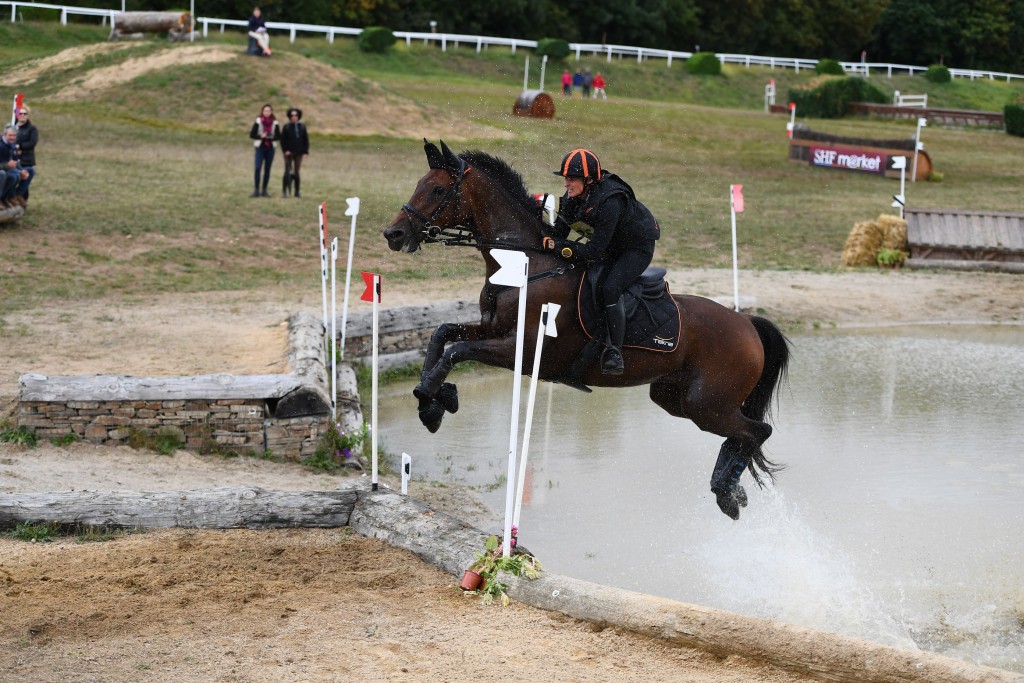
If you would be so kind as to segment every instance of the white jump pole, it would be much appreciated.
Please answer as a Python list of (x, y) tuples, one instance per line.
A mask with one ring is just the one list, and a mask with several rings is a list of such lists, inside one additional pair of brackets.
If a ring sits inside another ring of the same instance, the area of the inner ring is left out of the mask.
[(792, 138), (794, 133), (795, 127), (795, 122), (796, 102), (789, 102), (789, 108), (791, 113), (791, 117), (790, 122), (787, 123), (787, 137)]
[(524, 76), (524, 80), (523, 89), (524, 91), (528, 89), (528, 82), (529, 60), (529, 55), (527, 54), (525, 58)]
[(742, 191), (742, 185), (730, 185), (731, 224), (732, 236), (733, 283), (734, 285), (734, 311), (740, 311), (739, 297), (738, 274), (738, 254), (736, 220), (736, 213), (744, 211), (744, 205)]
[(548, 57), (547, 55), (542, 55), (542, 62), (539, 85), (542, 92), (544, 88), (545, 70)]
[(377, 427), (378, 409), (378, 342), (379, 314), (378, 310), (381, 299), (381, 275), (373, 273), (363, 272), (361, 274), (366, 285), (366, 289), (360, 299), (366, 301), (372, 301), (372, 381), (371, 385), (372, 399), (371, 434), (372, 456), (371, 487), (375, 492), (378, 488), (378, 431)]
[(322, 292), (322, 315), (325, 333), (326, 335), (327, 325), (327, 261), (328, 257), (327, 244), (327, 226), (326, 203), (324, 202), (319, 205), (319, 221), (321, 268)]
[(544, 337), (548, 336), (557, 337), (557, 329), (555, 323), (556, 316), (560, 308), (560, 304), (548, 303), (542, 306), (535, 348), (535, 352), (527, 405), (522, 450), (519, 465), (519, 473), (517, 481), (515, 504), (512, 525), (518, 529), (520, 525), (520, 517), (525, 485), (525, 478), (535, 402)]
[(905, 156), (895, 156), (893, 159), (893, 169), (900, 169), (900, 193), (893, 196), (893, 200), (892, 206), (899, 209), (901, 218), (904, 218), (905, 194), (905, 185), (906, 163), (907, 160)]
[(338, 357), (337, 350), (336, 311), (336, 270), (338, 243), (338, 239), (335, 235), (331, 243), (331, 335), (329, 347), (329, 355), (331, 371), (332, 403), (332, 419), (336, 424), (337, 418), (337, 405), (336, 401), (337, 391), (337, 379), (338, 375), (337, 368)]
[(920, 140), (921, 128), (927, 125), (927, 118), (918, 118), (915, 137), (915, 145), (913, 161), (912, 176), (912, 183), (916, 182), (917, 169), (918, 165), (918, 158), (919, 152), (923, 149), (923, 145)]
[(408, 453), (402, 452), (402, 470), (401, 491), (402, 495), (408, 495), (408, 483), (411, 477), (411, 457)]
[(519, 288), (519, 302), (516, 328), (517, 332), (514, 367), (512, 408), (506, 489), (506, 499), (504, 529), (503, 556), (508, 558), (511, 554), (512, 523), (516, 474), (516, 455), (520, 398), (525, 319), (529, 258), (522, 252), (499, 249), (492, 249), (490, 253), (500, 265), (500, 269), (489, 278), (491, 283)]
[(342, 329), (341, 338), (341, 358), (344, 358), (347, 329), (347, 319), (352, 263), (353, 259), (356, 225), (356, 219), (359, 213), (360, 205), (360, 201), (358, 197), (346, 198), (347, 207), (345, 213), (346, 216), (351, 216), (350, 234), (348, 248), (346, 274), (345, 287), (343, 301)]

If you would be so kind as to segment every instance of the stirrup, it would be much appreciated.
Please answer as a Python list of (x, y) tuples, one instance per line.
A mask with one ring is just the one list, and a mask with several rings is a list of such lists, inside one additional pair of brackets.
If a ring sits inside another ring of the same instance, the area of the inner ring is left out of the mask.
[(624, 371), (624, 362), (620, 349), (614, 346), (608, 346), (602, 355), (602, 365), (601, 370), (602, 374), (611, 375), (621, 375)]

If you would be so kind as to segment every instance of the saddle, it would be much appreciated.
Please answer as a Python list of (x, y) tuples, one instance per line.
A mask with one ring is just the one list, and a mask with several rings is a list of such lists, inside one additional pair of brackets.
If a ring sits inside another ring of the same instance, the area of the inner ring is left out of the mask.
[[(626, 327), (623, 346), (659, 352), (673, 352), (680, 341), (681, 326), (679, 312), (665, 280), (666, 270), (660, 267), (650, 267), (622, 293), (626, 316)], [(594, 336), (604, 331), (600, 315), (601, 307), (597, 300), (597, 286), (603, 269), (600, 265), (589, 268), (581, 279), (577, 299), (577, 308), (580, 325), (591, 340), (605, 341)]]
[[(667, 270), (660, 267), (650, 267), (625, 290), (622, 297), (626, 313), (626, 327), (623, 346), (658, 352), (673, 352), (681, 341), (681, 316), (664, 278)], [(602, 308), (597, 300), (597, 287), (603, 267), (599, 265), (589, 268), (581, 279), (577, 295), (578, 323), (590, 339), (566, 373), (554, 381), (588, 392), (592, 390), (582, 382), (581, 376), (589, 367), (598, 362), (605, 340), (594, 335), (604, 331), (600, 312)]]

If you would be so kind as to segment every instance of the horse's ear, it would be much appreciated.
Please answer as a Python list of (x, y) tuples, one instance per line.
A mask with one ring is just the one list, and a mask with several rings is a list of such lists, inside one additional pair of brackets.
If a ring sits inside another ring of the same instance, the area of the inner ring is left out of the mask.
[(432, 143), (424, 139), (424, 148), (428, 162), (428, 166), (432, 169), (446, 169), (445, 159), (441, 151)]
[(466, 165), (465, 161), (460, 158), (450, 150), (450, 148), (441, 140), (440, 142), (441, 148), (444, 158), (446, 169), (460, 175), (464, 172)]

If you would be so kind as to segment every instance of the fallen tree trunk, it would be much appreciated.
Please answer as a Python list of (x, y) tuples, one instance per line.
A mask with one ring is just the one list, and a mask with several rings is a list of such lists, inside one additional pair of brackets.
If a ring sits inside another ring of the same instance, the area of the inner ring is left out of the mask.
[(13, 494), (0, 494), (0, 530), (27, 523), (57, 523), (64, 527), (89, 526), (113, 528), (168, 528), (172, 527), (222, 529), (235, 528), (259, 529), (301, 527), (338, 527), (347, 526), (358, 496), (355, 490), (313, 491), (283, 491), (254, 488), (222, 488), (190, 491), (135, 492), (56, 492)]
[(169, 31), (182, 31), (190, 24), (189, 14), (180, 12), (122, 12), (114, 15), (114, 30), (123, 33), (133, 33), (137, 32), (150, 33)]

